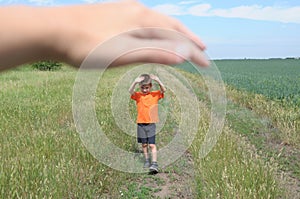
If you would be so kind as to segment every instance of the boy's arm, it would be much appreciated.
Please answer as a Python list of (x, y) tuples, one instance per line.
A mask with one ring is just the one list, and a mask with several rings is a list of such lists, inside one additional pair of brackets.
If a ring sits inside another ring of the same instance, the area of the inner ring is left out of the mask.
[(131, 85), (129, 89), (129, 92), (132, 96), (134, 93), (134, 89), (137, 83), (137, 82), (134, 81)]
[(140, 77), (137, 77), (131, 85), (129, 89), (129, 92), (132, 96), (134, 93), (134, 91), (136, 84), (140, 83), (143, 79), (144, 81), (144, 77), (142, 76), (138, 76)]
[(150, 74), (150, 78), (157, 82), (159, 84), (161, 92), (164, 93), (166, 91), (166, 87), (164, 85), (157, 76), (156, 76), (152, 74)]

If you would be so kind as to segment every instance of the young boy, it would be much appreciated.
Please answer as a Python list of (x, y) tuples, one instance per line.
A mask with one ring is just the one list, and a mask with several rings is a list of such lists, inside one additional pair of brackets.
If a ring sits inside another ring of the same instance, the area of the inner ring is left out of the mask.
[[(132, 84), (129, 90), (132, 99), (136, 101), (138, 115), (137, 116), (137, 137), (138, 143), (141, 143), (145, 159), (144, 168), (149, 168), (151, 172), (158, 172), (157, 155), (157, 149), (155, 143), (155, 138), (156, 124), (154, 124), (158, 122), (158, 101), (164, 97), (164, 93), (167, 89), (165, 87), (157, 76), (150, 74), (143, 74), (138, 77), (135, 80)], [(156, 81), (160, 85), (160, 90), (156, 91), (151, 91), (152, 85), (152, 80)], [(150, 160), (148, 152), (148, 146), (150, 147), (152, 154), (152, 162), (150, 165)], [(134, 90), (137, 83), (140, 87), (140, 92), (135, 92)]]

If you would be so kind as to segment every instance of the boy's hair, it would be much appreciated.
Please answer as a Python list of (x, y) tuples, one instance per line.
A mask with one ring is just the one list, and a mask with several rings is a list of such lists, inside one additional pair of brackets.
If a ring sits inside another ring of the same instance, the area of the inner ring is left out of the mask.
[(140, 77), (144, 77), (144, 81), (143, 79), (139, 84), (140, 85), (148, 85), (148, 84), (152, 85), (152, 79), (151, 79), (149, 74), (144, 74), (140, 75)]

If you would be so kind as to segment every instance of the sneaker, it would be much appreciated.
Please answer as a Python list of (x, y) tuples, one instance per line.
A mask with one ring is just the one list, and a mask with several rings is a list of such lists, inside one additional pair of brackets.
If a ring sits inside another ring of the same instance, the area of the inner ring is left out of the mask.
[(150, 160), (146, 160), (144, 164), (143, 168), (149, 168), (150, 166)]
[(152, 162), (152, 163), (149, 169), (150, 169), (150, 172), (156, 172), (157, 174), (158, 170), (158, 166), (157, 162)]

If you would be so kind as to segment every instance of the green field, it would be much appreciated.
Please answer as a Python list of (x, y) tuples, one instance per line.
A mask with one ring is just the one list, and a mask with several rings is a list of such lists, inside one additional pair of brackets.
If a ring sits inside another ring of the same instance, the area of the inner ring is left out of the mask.
[[(245, 59), (243, 60), (215, 60), (214, 62), (220, 71), (223, 81), (227, 84), (235, 88), (240, 90), (263, 95), (270, 99), (284, 102), (288, 102), (298, 106), (300, 105), (300, 59)], [(194, 73), (194, 70), (190, 70), (192, 68), (186, 63), (178, 66), (185, 70), (189, 70)]]
[(248, 91), (254, 93), (261, 94), (273, 100), (287, 101), (292, 103), (296, 105), (296, 106), (300, 106), (300, 60), (294, 59), (271, 59), (269, 60), (225, 60), (215, 61), (222, 75), (222, 77), (225, 83), (231, 85), (236, 88)]
[[(201, 117), (196, 137), (186, 153), (174, 163), (164, 168), (156, 175), (126, 173), (112, 169), (95, 159), (84, 146), (76, 130), (72, 113), (72, 93), (77, 71), (66, 67), (59, 71), (51, 72), (34, 71), (30, 69), (8, 71), (0, 75), (0, 94), (1, 98), (0, 125), (0, 198), (229, 198), (297, 198), (300, 193), (300, 138), (299, 100), (300, 70), (298, 60), (223, 60), (216, 61), (224, 81), (230, 85), (226, 87), (227, 105), (226, 121), (221, 135), (212, 151), (204, 158), (199, 158), (199, 151), (210, 121), (210, 103), (205, 92), (206, 88), (202, 78), (197, 75), (179, 70), (182, 75), (190, 80), (195, 91), (201, 112)], [(95, 97), (97, 117), (107, 135), (114, 144), (127, 151), (133, 151), (137, 149), (134, 138), (124, 134), (117, 125), (111, 110), (110, 98), (119, 79), (134, 66), (110, 69), (105, 72)], [(168, 89), (166, 96), (169, 100), (161, 105), (172, 107), (161, 134), (158, 137), (158, 149), (163, 147), (175, 136), (174, 123), (179, 117), (180, 110), (173, 92)], [(247, 87), (252, 78), (255, 83)], [(134, 104), (129, 104), (130, 108), (134, 111)], [(268, 84), (271, 78), (275, 84)], [(262, 86), (263, 82), (268, 82), (266, 87)], [(286, 90), (283, 95), (280, 89)], [(273, 93), (275, 87), (279, 88)], [(284, 66), (284, 72), (280, 67)], [(284, 102), (283, 97), (289, 103)], [(253, 89), (257, 85), (261, 86)]]

